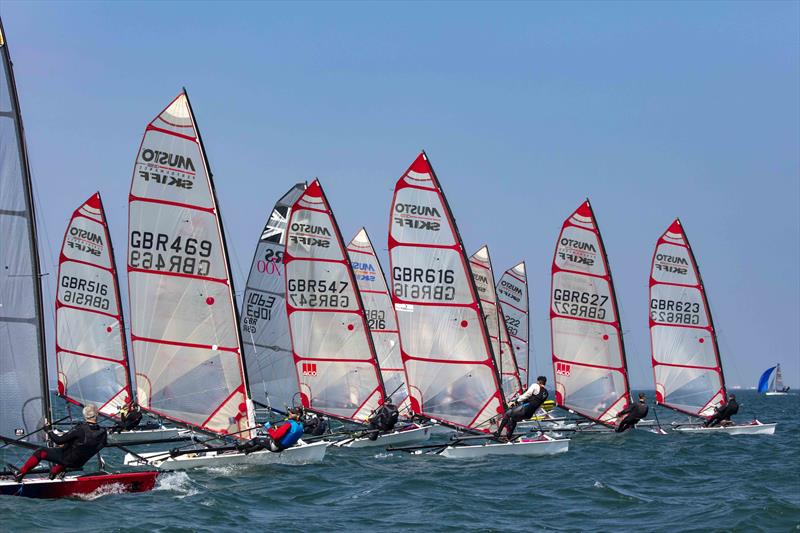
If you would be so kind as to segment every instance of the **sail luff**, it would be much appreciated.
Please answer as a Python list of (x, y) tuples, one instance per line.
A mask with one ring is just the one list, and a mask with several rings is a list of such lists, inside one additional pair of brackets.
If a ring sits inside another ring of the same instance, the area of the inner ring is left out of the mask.
[[(4, 308), (0, 315), (0, 325), (7, 333), (7, 339), (0, 338), (0, 351), (7, 355), (12, 353), (12, 345), (19, 351), (29, 345), (37, 354), (21, 355), (26, 364), (31, 356), (36, 363), (36, 368), (19, 368), (17, 362), (10, 363), (0, 360), (0, 381), (4, 392), (3, 407), (0, 411), (0, 433), (10, 433), (18, 437), (41, 427), (51, 416), (41, 282), (41, 273), (34, 202), (27, 148), (13, 68), (2, 22), (0, 18), (0, 46), (2, 57), (2, 83), (8, 88), (5, 96), (0, 98), (0, 127), (0, 180), (11, 180), (14, 175), (19, 177), (19, 183), (5, 183), (0, 189), (0, 259), (4, 266), (0, 279), (0, 304)], [(20, 230), (27, 232), (27, 254), (14, 245), (12, 249), (3, 249)], [(27, 323), (35, 329), (30, 344), (26, 343), (24, 328)], [(33, 373), (38, 374), (36, 387), (27, 386)], [(35, 441), (43, 441), (43, 435), (38, 433), (28, 439)], [(24, 230), (18, 225), (20, 217), (25, 219)], [(32, 306), (26, 310), (26, 301), (32, 301)], [(29, 403), (38, 399), (40, 404)]]
[(66, 228), (59, 256), (57, 292), (55, 306), (56, 339), (55, 344), (59, 395), (69, 402), (81, 405), (94, 404), (103, 415), (114, 416), (119, 408), (132, 398), (128, 358), (116, 267), (105, 214), (99, 192), (95, 194), (74, 211)]

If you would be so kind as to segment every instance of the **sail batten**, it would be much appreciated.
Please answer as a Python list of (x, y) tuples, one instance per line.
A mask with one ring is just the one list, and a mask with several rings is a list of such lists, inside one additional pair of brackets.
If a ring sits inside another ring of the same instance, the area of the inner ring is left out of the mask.
[(392, 297), (398, 320), (402, 358), (406, 373), (412, 411), (453, 426), (487, 432), (505, 408), (498, 370), (467, 257), (451, 211), (430, 163), (423, 151), (397, 182), (391, 207), (389, 245)]
[(223, 230), (212, 180), (201, 139), (187, 95), (183, 91), (148, 125), (138, 152), (129, 197), (128, 277), (131, 314), (131, 340), (136, 371), (137, 401), (143, 408), (168, 419), (206, 431), (248, 438), (254, 419), (246, 382), (238, 328), (238, 320)]
[[(36, 224), (31, 178), (22, 120), (12, 64), (3, 27), (0, 20), (0, 149), (0, 388), (3, 392), (0, 413), (0, 435), (19, 438), (40, 428), (50, 417), (50, 405), (41, 292), (41, 272), (37, 245)], [(44, 432), (37, 432), (26, 438), (30, 441), (39, 442), (44, 441)]]
[(623, 340), (614, 287), (602, 239), (591, 205), (587, 200), (565, 221), (560, 232), (553, 258), (550, 317), (552, 350), (557, 404), (592, 420), (611, 426), (616, 425), (618, 413), (630, 403), (630, 396)]
[(247, 376), (253, 400), (258, 404), (283, 412), (293, 405), (298, 388), (286, 310), (286, 292), (284, 259), (287, 226), (293, 204), (302, 194), (306, 187), (305, 183), (297, 183), (279, 199), (272, 210), (259, 239), (249, 273), (242, 304), (241, 334), (247, 369)]
[(695, 416), (710, 416), (726, 397), (725, 384), (713, 321), (698, 266), (682, 225), (677, 218), (657, 241), (651, 262), (649, 320), (651, 339), (652, 363), (656, 386), (656, 399), (659, 404)]
[(100, 195), (96, 192), (74, 212), (66, 229), (59, 259), (58, 288), (56, 299), (56, 352), (58, 393), (68, 401), (83, 405), (92, 403), (105, 415), (114, 416), (119, 408), (132, 399), (127, 350), (116, 268), (110, 237)]
[(326, 415), (362, 423), (384, 401), (385, 391), (372, 338), (369, 331), (363, 303), (342, 237), (319, 181), (315, 180), (293, 204), (286, 234), (286, 249), (284, 257), (286, 288), (286, 309), (300, 399), (304, 407)]

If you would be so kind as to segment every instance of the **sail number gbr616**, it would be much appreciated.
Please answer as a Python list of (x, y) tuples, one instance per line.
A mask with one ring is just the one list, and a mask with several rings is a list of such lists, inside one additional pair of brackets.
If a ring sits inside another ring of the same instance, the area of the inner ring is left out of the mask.
[(200, 276), (209, 276), (211, 264), (209, 259), (212, 249), (212, 243), (207, 240), (181, 236), (171, 237), (165, 234), (142, 231), (132, 231), (130, 235), (130, 255), (129, 260), (131, 268), (137, 268)]
[(451, 269), (420, 268), (404, 267), (394, 267), (392, 271), (393, 286), (396, 297), (408, 300), (420, 300), (451, 301), (455, 299), (455, 272)]

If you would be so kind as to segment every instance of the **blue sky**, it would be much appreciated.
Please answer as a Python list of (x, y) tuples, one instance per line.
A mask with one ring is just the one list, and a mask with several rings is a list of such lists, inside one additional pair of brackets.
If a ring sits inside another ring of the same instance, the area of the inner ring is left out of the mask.
[(242, 287), (257, 238), (273, 202), (296, 181), (319, 176), (347, 240), (364, 224), (385, 258), (388, 211), (394, 182), (422, 148), (426, 149), (445, 189), (469, 253), (488, 242), (497, 274), (524, 258), (532, 287), (532, 337), (537, 369), (551, 376), (548, 312), (549, 274), (555, 241), (562, 222), (588, 195), (601, 225), (617, 288), (633, 386), (652, 388), (647, 321), (647, 279), (654, 242), (676, 215), (681, 217), (694, 247), (710, 296), (729, 385), (754, 386), (762, 369), (781, 361), (787, 382), (800, 386), (800, 4), (796, 2), (486, 3), (57, 3), (4, 1), (0, 7), (15, 68), (38, 199), (48, 289), (47, 313), (52, 314), (57, 253), (70, 213), (98, 188), (104, 197), (120, 266), (124, 268), (128, 193), (133, 163), (144, 127), (185, 85), (188, 89), (214, 173), (238, 287)]

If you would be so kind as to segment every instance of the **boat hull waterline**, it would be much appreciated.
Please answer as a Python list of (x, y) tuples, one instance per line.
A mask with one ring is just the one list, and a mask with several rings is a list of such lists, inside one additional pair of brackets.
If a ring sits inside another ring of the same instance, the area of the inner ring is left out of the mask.
[(444, 457), (458, 459), (477, 458), (492, 455), (513, 455), (540, 456), (553, 455), (568, 452), (570, 439), (557, 439), (545, 436), (539, 439), (524, 441), (518, 441), (506, 443), (497, 443), (493, 442), (477, 445), (448, 446), (438, 454)]
[(153, 489), (158, 472), (153, 471), (145, 472), (132, 472), (113, 474), (94, 474), (78, 476), (68, 476), (63, 479), (51, 480), (47, 478), (29, 478), (20, 483), (10, 480), (0, 480), (0, 494), (11, 496), (20, 496), (36, 498), (57, 498), (75, 496), (84, 496), (93, 494), (128, 492), (145, 492)]
[(247, 454), (239, 452), (216, 452), (212, 450), (200, 450), (195, 454), (185, 454), (170, 458), (169, 452), (152, 452), (142, 453), (137, 457), (131, 454), (126, 454), (123, 464), (131, 466), (147, 465), (164, 470), (182, 470), (207, 467), (219, 467), (239, 465), (256, 465), (277, 464), (300, 465), (321, 462), (324, 458), (329, 443), (324, 441), (294, 446), (278, 453), (267, 450), (262, 450)]
[(766, 424), (756, 421), (754, 423), (742, 425), (720, 426), (709, 427), (699, 426), (673, 427), (673, 431), (698, 434), (701, 433), (721, 433), (733, 435), (774, 435), (777, 423), (770, 423)]

